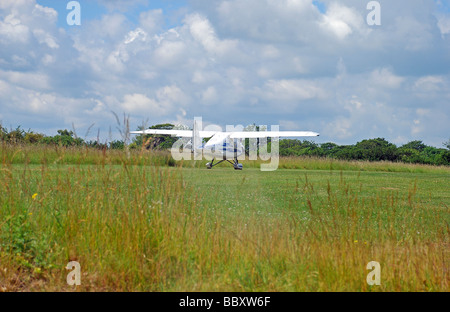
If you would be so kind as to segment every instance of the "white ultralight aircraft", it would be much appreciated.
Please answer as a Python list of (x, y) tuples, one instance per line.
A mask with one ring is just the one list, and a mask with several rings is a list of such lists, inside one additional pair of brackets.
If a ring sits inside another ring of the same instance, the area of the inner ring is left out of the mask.
[[(193, 130), (176, 130), (150, 129), (139, 131), (131, 131), (130, 134), (165, 135), (169, 135), (182, 138), (192, 138), (184, 147), (191, 146), (192, 152), (197, 154), (200, 150), (204, 157), (208, 157), (213, 158), (211, 162), (206, 164), (206, 168), (210, 169), (224, 161), (229, 162), (233, 166), (235, 170), (242, 170), (243, 166), (238, 161), (239, 156), (245, 154), (245, 147), (243, 143), (243, 139), (265, 139), (269, 137), (273, 138), (286, 137), (306, 137), (319, 136), (319, 133), (308, 131), (231, 131), (227, 132), (217, 131), (205, 131), (199, 130), (195, 121)], [(203, 143), (203, 138), (210, 138), (207, 143)], [(221, 160), (214, 163), (216, 158)]]

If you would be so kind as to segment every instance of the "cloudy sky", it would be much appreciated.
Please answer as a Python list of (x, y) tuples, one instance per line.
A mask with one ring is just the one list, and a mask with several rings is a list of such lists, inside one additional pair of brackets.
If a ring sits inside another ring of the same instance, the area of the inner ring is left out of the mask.
[(75, 129), (81, 138), (92, 124), (90, 136), (97, 136), (98, 130), (103, 141), (118, 135), (113, 111), (120, 116), (129, 115), (132, 130), (143, 124), (150, 125), (167, 122), (191, 125), (194, 117), (203, 117), (203, 124), (232, 125), (279, 125), (281, 130), (309, 130), (322, 133), (315, 141), (353, 144), (363, 139), (382, 137), (398, 145), (414, 140), (423, 140), (426, 144), (439, 147), (450, 138), (450, 0), (379, 0), (381, 7), (381, 25), (367, 25), (368, 0), (148, 0), (81, 0), (81, 25), (68, 26), (67, 15), (72, 12), (66, 8), (68, 0), (0, 0), (0, 120), (5, 128), (20, 127), (52, 135), (59, 129)]

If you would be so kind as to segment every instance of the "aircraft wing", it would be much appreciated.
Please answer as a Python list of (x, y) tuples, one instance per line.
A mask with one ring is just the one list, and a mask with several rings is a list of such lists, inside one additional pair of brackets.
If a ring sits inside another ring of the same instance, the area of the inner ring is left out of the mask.
[[(170, 135), (178, 137), (187, 137), (192, 138), (193, 136), (193, 131), (191, 130), (174, 130), (154, 129), (146, 129), (148, 130), (138, 131), (132, 131), (129, 133), (134, 134), (143, 134), (164, 135)], [(219, 132), (220, 131), (199, 131), (199, 136), (203, 138), (213, 137), (212, 136)]]
[(319, 133), (308, 131), (244, 131), (240, 132), (231, 132), (229, 136), (233, 139), (238, 138), (256, 138), (277, 137), (302, 137), (315, 136), (319, 136)]
[[(198, 136), (202, 138), (208, 138), (220, 133), (232, 139), (239, 138), (254, 138), (277, 137), (300, 137), (319, 136), (319, 133), (308, 131), (245, 131), (231, 132), (209, 131), (199, 131)], [(130, 134), (142, 134), (165, 135), (170, 135), (178, 137), (186, 137), (193, 138), (193, 130), (175, 130), (153, 129), (148, 129), (141, 131), (131, 131)]]

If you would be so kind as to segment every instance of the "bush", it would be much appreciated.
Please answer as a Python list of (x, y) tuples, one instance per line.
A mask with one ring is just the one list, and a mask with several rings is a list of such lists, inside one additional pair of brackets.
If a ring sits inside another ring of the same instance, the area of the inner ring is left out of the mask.
[(84, 140), (83, 139), (74, 137), (74, 135), (73, 131), (63, 130), (58, 130), (58, 135), (56, 135), (52, 137), (51, 136), (42, 138), (41, 143), (48, 144), (53, 144), (66, 147), (73, 146), (80, 146), (84, 144)]

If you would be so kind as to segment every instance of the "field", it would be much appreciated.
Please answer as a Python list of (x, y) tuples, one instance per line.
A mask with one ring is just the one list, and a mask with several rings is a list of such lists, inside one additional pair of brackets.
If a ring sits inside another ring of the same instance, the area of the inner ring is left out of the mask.
[[(131, 151), (130, 155), (122, 151), (1, 145), (0, 190), (0, 291), (449, 291), (450, 279), (449, 270), (450, 168), (392, 163), (348, 162), (306, 158), (281, 158), (279, 171), (261, 173), (258, 162), (244, 161), (244, 171), (236, 171), (225, 165), (206, 171), (203, 161), (174, 163), (166, 153)], [(66, 264), (75, 260), (81, 264), (81, 286), (68, 286)], [(368, 285), (366, 276), (372, 271), (365, 266), (372, 261), (378, 262), (381, 268), (380, 285)]]

